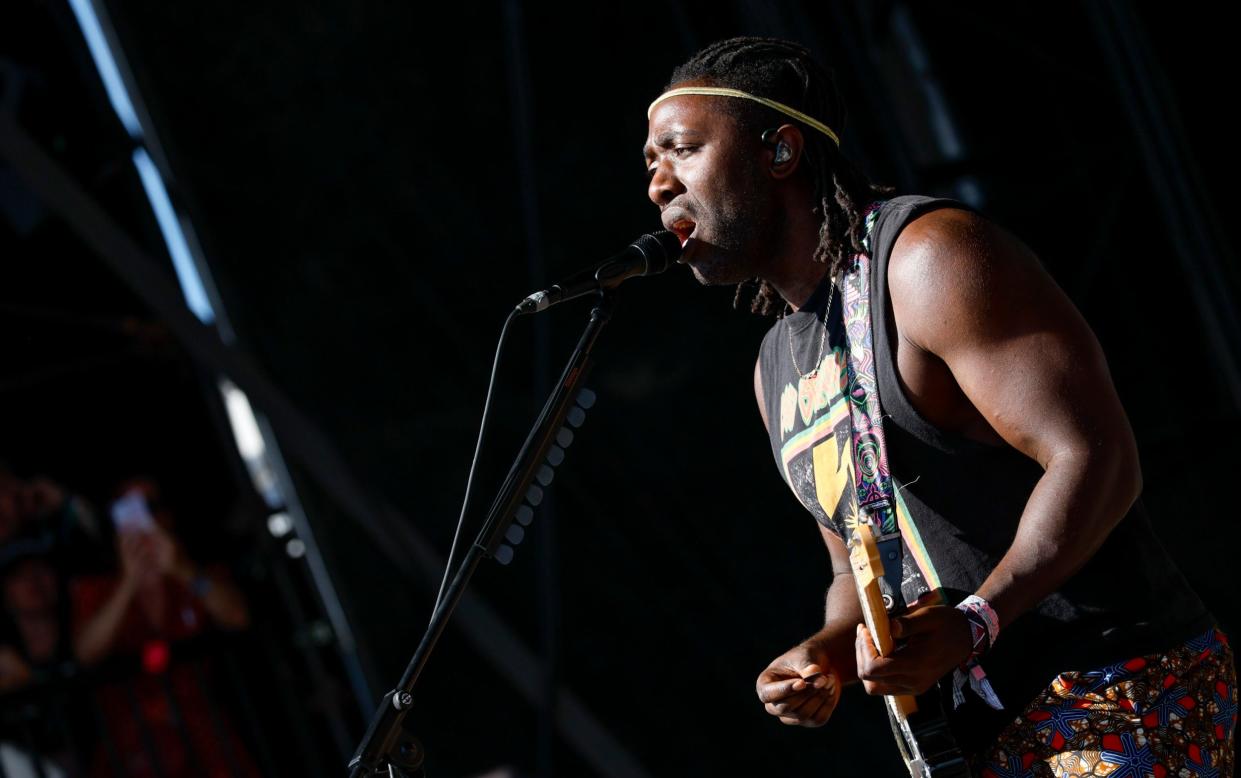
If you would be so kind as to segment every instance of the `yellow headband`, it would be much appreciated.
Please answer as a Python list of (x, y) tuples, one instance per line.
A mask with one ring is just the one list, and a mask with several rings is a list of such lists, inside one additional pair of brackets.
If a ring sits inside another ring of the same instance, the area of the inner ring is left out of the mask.
[(743, 91), (729, 88), (707, 87), (687, 87), (674, 89), (664, 93), (654, 100), (648, 108), (647, 115), (649, 119), (654, 107), (664, 100), (681, 95), (701, 95), (738, 97), (757, 102), (779, 112), (796, 119), (820, 131), (828, 137), (839, 147), (840, 143), (838, 136), (826, 125), (802, 112), (776, 101), (753, 95)]

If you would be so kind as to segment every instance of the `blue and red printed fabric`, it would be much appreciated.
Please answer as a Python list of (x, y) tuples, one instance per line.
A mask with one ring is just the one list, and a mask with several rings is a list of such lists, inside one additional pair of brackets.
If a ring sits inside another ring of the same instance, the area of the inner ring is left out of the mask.
[(1141, 656), (1095, 670), (1061, 673), (999, 737), (989, 752), (975, 760), (973, 772), (983, 778), (1082, 777), (1107, 776), (1111, 778), (1220, 777), (1233, 775), (1237, 703), (1236, 664), (1226, 635), (1218, 629), (1211, 629), (1167, 653)]

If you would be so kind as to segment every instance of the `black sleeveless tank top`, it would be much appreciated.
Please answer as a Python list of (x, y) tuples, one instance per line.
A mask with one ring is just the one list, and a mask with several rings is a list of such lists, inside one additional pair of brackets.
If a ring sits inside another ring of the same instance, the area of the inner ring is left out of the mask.
[[(953, 605), (977, 589), (1010, 546), (1027, 500), (1043, 471), (1039, 465), (1011, 447), (982, 444), (936, 427), (917, 412), (900, 387), (894, 361), (895, 330), (887, 289), (887, 263), (898, 233), (917, 216), (940, 206), (980, 211), (956, 199), (906, 195), (881, 202), (866, 243), (871, 256), (871, 285), (875, 367), (899, 518), (906, 550), (902, 595), (911, 608), (940, 596)], [(1087, 669), (1168, 648), (1206, 629), (1214, 621), (1164, 550), (1139, 499), (1085, 566), (1058, 590), (1006, 628), (982, 663), (1006, 710), (994, 712), (972, 694), (949, 718), (964, 749), (981, 749), (1062, 671)], [(845, 355), (839, 291), (832, 295), (826, 278), (802, 308), (777, 320), (764, 337), (760, 350), (760, 369), (772, 448), (780, 472), (800, 502), (825, 527), (846, 539), (853, 499), (848, 408), (843, 390)]]

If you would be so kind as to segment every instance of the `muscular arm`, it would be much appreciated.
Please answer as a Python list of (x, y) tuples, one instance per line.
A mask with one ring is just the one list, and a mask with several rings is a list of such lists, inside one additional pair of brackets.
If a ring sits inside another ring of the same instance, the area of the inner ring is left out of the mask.
[(1141, 477), (1133, 434), (1115, 391), (1100, 346), (1083, 318), (1023, 243), (994, 223), (963, 210), (941, 209), (915, 219), (897, 239), (889, 266), (889, 284), (901, 349), (913, 354), (913, 361), (942, 368), (997, 436), (1036, 462), (1045, 470), (1023, 510), (1010, 548), (977, 592), (993, 605), (1005, 626), (1058, 588), (1092, 556), (1141, 492)]

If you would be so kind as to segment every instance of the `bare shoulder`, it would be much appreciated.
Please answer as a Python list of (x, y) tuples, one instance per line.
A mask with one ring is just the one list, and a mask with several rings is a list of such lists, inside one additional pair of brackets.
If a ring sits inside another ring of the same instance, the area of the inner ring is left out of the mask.
[[(1113, 385), (1100, 344), (1079, 311), (1042, 266), (1031, 249), (1008, 230), (981, 215), (959, 209), (935, 209), (911, 221), (898, 237), (889, 261), (888, 286), (899, 339), (898, 365), (914, 396), (932, 404), (959, 388), (962, 408), (966, 402), (1000, 439), (1045, 466), (1052, 456), (1067, 450), (1124, 452), (1129, 461), (1137, 461), (1132, 434)], [(940, 414), (955, 420), (958, 407), (951, 407)]]
[(1009, 230), (979, 213), (960, 208), (941, 207), (914, 218), (898, 235), (889, 258), (888, 279), (894, 317), (902, 339), (927, 350), (937, 351), (936, 345), (959, 331), (972, 331), (984, 335), (997, 321), (1020, 319), (1023, 311), (1034, 311), (1046, 306), (1065, 314), (1073, 307), (1044, 269), (1032, 250)]

